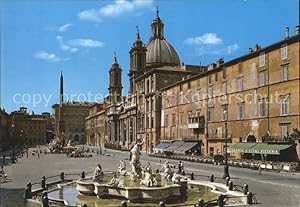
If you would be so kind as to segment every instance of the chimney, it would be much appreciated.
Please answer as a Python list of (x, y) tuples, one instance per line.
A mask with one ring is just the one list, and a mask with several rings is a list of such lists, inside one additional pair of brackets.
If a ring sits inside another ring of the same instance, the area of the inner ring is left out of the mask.
[(251, 48), (249, 48), (249, 53), (252, 53), (253, 51), (253, 49)]
[(217, 62), (217, 67), (218, 67), (224, 63), (224, 59), (222, 58), (220, 58)]
[(289, 38), (289, 27), (286, 27), (285, 32), (285, 39)]
[(254, 48), (254, 51), (257, 51), (261, 49), (261, 45), (260, 47), (257, 43)]
[(300, 33), (300, 26), (298, 24), (295, 28), (295, 35), (299, 35)]

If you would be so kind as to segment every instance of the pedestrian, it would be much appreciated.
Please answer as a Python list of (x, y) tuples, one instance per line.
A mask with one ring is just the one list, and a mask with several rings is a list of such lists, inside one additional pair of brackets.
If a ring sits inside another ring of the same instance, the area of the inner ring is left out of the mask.
[(261, 169), (262, 171), (260, 164), (258, 170), (259, 171), (259, 175), (262, 175)]
[(182, 173), (181, 164), (181, 160), (178, 165), (178, 174), (181, 174)]
[(38, 151), (37, 156), (38, 154), (38, 158), (40, 158), (40, 155)]
[(3, 155), (3, 164), (5, 164), (6, 160), (5, 155)]

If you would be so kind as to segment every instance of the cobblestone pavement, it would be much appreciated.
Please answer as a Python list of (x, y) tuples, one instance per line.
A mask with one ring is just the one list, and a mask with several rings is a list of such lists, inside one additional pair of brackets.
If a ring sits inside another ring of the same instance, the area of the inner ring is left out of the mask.
[[(116, 170), (120, 159), (129, 158), (129, 153), (109, 150), (105, 151), (105, 155), (99, 155), (95, 154), (90, 158), (69, 158), (62, 154), (43, 154), (39, 157), (31, 155), (32, 148), (29, 152), (29, 158), (24, 157), (20, 159), (18, 163), (3, 168), (8, 175), (11, 181), (0, 185), (0, 207), (20, 207), (24, 206), (23, 194), (25, 186), (29, 182), (39, 182), (42, 176), (49, 176), (61, 174), (61, 172), (70, 173), (92, 172), (99, 162), (105, 171)], [(300, 179), (299, 174), (286, 174), (263, 171), (263, 175), (258, 175), (258, 172), (253, 170), (237, 168), (230, 168), (230, 174), (234, 184), (242, 185), (247, 183), (251, 192), (255, 193), (260, 204), (257, 206), (264, 206), (281, 207), (286, 206), (295, 207), (299, 207), (300, 199)], [(200, 175), (208, 175), (213, 174), (218, 177), (222, 177), (223, 167), (220, 166), (185, 162), (185, 170), (188, 172), (193, 172)], [(147, 162), (151, 163), (153, 169), (160, 168), (165, 160), (144, 155), (141, 156), (143, 166)], [(174, 160), (169, 161), (177, 166), (178, 162)], [(207, 179), (201, 176), (200, 179)], [(128, 160), (126, 165), (129, 167)]]

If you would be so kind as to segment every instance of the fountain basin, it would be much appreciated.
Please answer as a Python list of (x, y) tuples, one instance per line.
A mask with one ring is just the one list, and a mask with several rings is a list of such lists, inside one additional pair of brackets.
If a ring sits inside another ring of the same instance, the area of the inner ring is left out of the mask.
[(95, 183), (89, 179), (80, 179), (82, 180), (77, 180), (76, 182), (77, 186), (76, 184), (76, 189), (78, 190), (80, 194), (85, 195), (96, 195), (94, 194), (95, 188), (95, 184), (97, 183)]
[(113, 187), (106, 184), (103, 184), (95, 183), (95, 189), (94, 194), (101, 198), (102, 198), (111, 196), (124, 198), (131, 201), (132, 202), (137, 202), (141, 201), (146, 202), (159, 202), (163, 200), (172, 200), (176, 199), (180, 196), (182, 196), (182, 186), (178, 184), (173, 184), (168, 186), (156, 187)]

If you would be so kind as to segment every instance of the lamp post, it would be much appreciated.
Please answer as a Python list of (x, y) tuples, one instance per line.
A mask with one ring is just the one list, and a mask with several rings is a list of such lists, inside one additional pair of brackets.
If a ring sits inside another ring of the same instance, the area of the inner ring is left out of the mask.
[(227, 153), (227, 139), (228, 135), (227, 130), (228, 132), (227, 122), (228, 118), (227, 109), (226, 109), (222, 112), (225, 114), (226, 112), (225, 123), (225, 140), (224, 155), (224, 168), (223, 179), (227, 179), (225, 178), (230, 177), (229, 174), (228, 160)]

